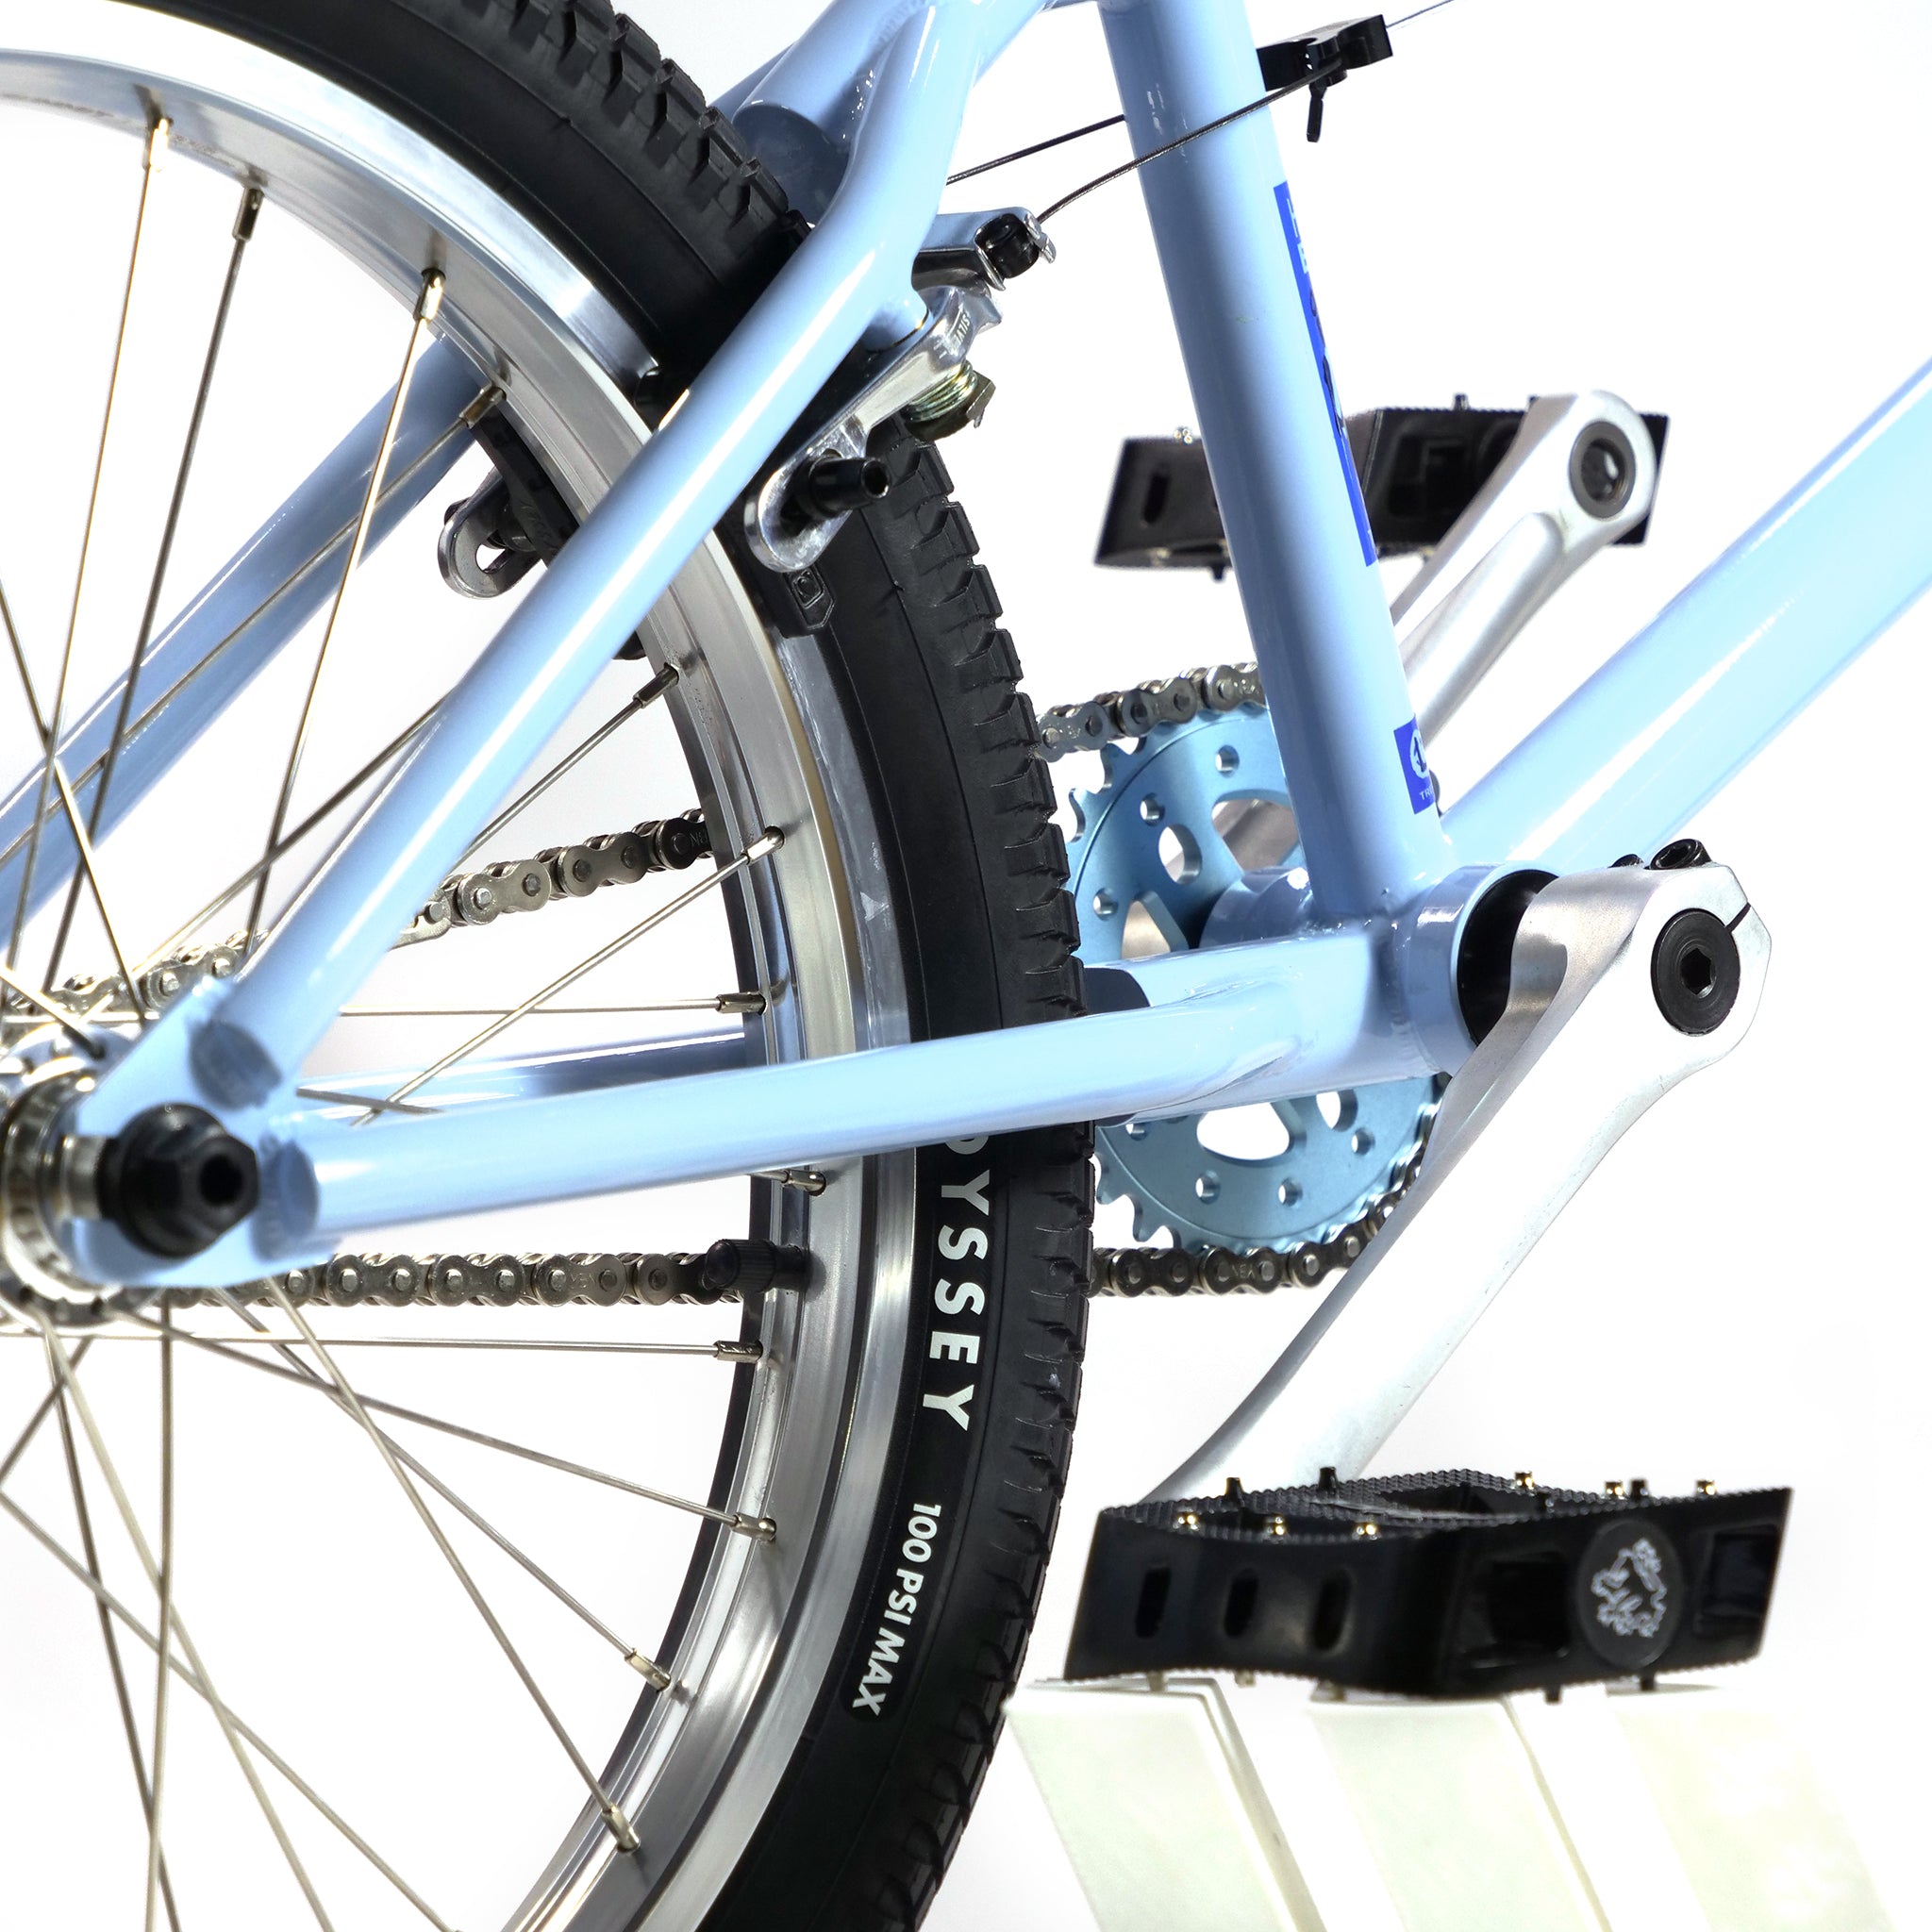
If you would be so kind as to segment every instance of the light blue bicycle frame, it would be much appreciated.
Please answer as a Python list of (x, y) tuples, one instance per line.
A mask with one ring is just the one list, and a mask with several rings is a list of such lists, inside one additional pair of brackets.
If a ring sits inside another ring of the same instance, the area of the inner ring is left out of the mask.
[[(752, 140), (783, 148), (816, 228), (421, 734), (370, 810), (235, 979), (204, 982), (152, 1025), (80, 1102), (72, 1128), (103, 1135), (166, 1100), (205, 1105), (263, 1154), (263, 1206), (211, 1251), (162, 1265), (99, 1222), (72, 1223), (64, 1236), (82, 1273), (116, 1282), (237, 1280), (319, 1257), (355, 1230), (399, 1220), (840, 1158), (1052, 1122), (1195, 1110), (1456, 1068), (1471, 1048), (1454, 1000), (1455, 942), (1469, 905), (1505, 869), (1587, 869), (1665, 840), (1925, 588), (1932, 572), (1932, 365), (1921, 371), (1445, 816), (1412, 759), (1413, 716), (1356, 483), (1323, 374), (1325, 360), (1272, 123), (1251, 114), (1149, 165), (1140, 174), (1307, 858), (1307, 891), (1251, 895), (1238, 942), (1092, 973), (1099, 1011), (1056, 1024), (1056, 1052), (1030, 1028), (776, 1066), (727, 1066), (720, 1041), (642, 1042), (575, 1078), (569, 1061), (507, 1061), (423, 1091), (441, 1111), (356, 1125), (295, 1095), (302, 1060), (549, 739), (855, 345), (890, 346), (926, 319), (909, 267), (933, 220), (970, 88), (1047, 0), (838, 0), (802, 41), (726, 98)], [(1240, 0), (1099, 0), (1135, 150), (1144, 153), (1253, 100), (1263, 90)], [(249, 594), (341, 539), (367, 477), (367, 423), (180, 619), (165, 646), (185, 668), (221, 647), (209, 705), (225, 700), (313, 605), (299, 585), (271, 623)], [(469, 366), (444, 347), (419, 378), (385, 515), (391, 523), (431, 488), (456, 452), (436, 438), (463, 402)], [(207, 716), (163, 716), (151, 754), (180, 753)], [(112, 691), (65, 742), (78, 772), (112, 707)], [(16, 838), (33, 808), (28, 786), (0, 804), (0, 839)], [(129, 766), (124, 808), (146, 781)]]

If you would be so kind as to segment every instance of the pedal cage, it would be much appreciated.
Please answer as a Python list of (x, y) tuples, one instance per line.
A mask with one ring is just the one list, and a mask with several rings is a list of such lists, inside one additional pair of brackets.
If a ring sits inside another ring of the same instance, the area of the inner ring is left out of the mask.
[(1374, 1478), (1266, 1491), (1229, 1488), (1222, 1498), (1137, 1504), (1103, 1511), (1097, 1523), (1065, 1670), (1069, 1678), (1207, 1669), (1307, 1675), (1354, 1689), (1435, 1698), (1474, 1697), (1735, 1663), (1760, 1648), (1790, 1499), (1788, 1489), (1655, 1498), (1641, 1482), (1599, 1495), (1466, 1471)]

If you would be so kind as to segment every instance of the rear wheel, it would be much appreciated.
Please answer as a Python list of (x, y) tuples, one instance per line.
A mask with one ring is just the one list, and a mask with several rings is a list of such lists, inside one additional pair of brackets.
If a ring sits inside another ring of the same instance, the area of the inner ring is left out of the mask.
[[(624, 1850), (489, 1648), (459, 1650), (448, 1574), (391, 1544), (398, 1498), (342, 1416), (268, 1380), (250, 1460), (280, 1507), (293, 1470), (344, 1474), (300, 1497), (317, 1591), (297, 1621), (328, 1634), (304, 1673), (380, 1689), (369, 1708), (342, 1691), (328, 1793), (421, 1893), (432, 1924), (909, 1926), (928, 1905), (983, 1773), (1024, 1649), (1054, 1526), (1076, 1397), (1091, 1180), (1085, 1134), (1070, 1129), (850, 1163), (802, 1188), (765, 1179), (368, 1239), (435, 1255), (681, 1250), (741, 1230), (809, 1249), (811, 1286), (745, 1302), (735, 1366), (702, 1401), (661, 1392), (639, 1341), (702, 1352), (719, 1321), (711, 1307), (441, 1308), (429, 1281), (315, 1320), (375, 1362), (386, 1397), (527, 1442), (541, 1419), (570, 1415), (627, 1480), (670, 1487), (637, 1458), (651, 1445), (701, 1476), (645, 1561), (633, 1515), (463, 1478), (449, 1485), (495, 1526), (514, 1513), (563, 1586), (600, 1579), (620, 1651), (634, 1641), (671, 1683), (646, 1690), (551, 1600), (510, 1624), (640, 1848)], [(135, 181), (153, 116), (168, 117), (181, 234), (255, 183), (279, 289), (368, 329), (392, 363), (425, 268), (447, 277), (438, 343), (411, 390), (427, 425), (391, 480), (398, 499), (325, 671), (344, 748), (303, 755), (291, 824), (414, 714), (436, 679), (367, 634), (376, 611), (460, 668), (504, 606), (459, 607), (427, 578), (439, 503), (423, 500), (465, 447), (460, 411), (486, 396), (577, 514), (587, 511), (799, 240), (782, 195), (643, 34), (589, 0), (218, 0), (148, 8), (77, 0), (0, 8), (0, 98), (69, 111), (52, 150), (67, 180)], [(785, 1058), (1061, 1016), (1078, 1005), (1064, 858), (1012, 646), (936, 452), (902, 435), (885, 451), (894, 489), (832, 546), (810, 598), (708, 543), (643, 629), (648, 666), (613, 666), (575, 730), (669, 669), (676, 683), (467, 863), (473, 866), (696, 806), (720, 862), (777, 824), (786, 844), (681, 917), (673, 942), (622, 954), (523, 1046), (559, 1076), (636, 1032), (635, 1012), (717, 990), (761, 1008), (742, 1033), (674, 1052)], [(165, 623), (142, 665), (138, 727), (154, 706), (187, 723), (172, 759), (145, 763), (129, 731), (101, 829), (101, 871), (128, 947), (182, 958), (229, 932), (232, 903), (180, 935), (179, 920), (262, 849), (236, 794), (275, 800), (328, 598), (291, 647), (238, 672), (231, 638), (187, 668), (164, 660)], [(608, 892), (396, 953), (310, 1070), (325, 1089), (364, 1065), (418, 1068), (638, 915)], [(215, 1499), (196, 1504), (178, 1602), (231, 1641), (201, 1649), (234, 1710), (274, 1701), (278, 1747), (300, 1772), (302, 1716), (274, 1688), (296, 1572), (236, 1544)], [(296, 1922), (289, 1869), (219, 1844), (179, 1684), (161, 1835), (184, 1924)], [(19, 887), (38, 776), (28, 725), (8, 740), (26, 776), (0, 811), (20, 970), (37, 978), (64, 916), (72, 855), (50, 836), (41, 886)], [(15, 562), (0, 559), (37, 683), (76, 682), (62, 720), (86, 809), (83, 732), (118, 736)], [(230, 1365), (175, 1346), (181, 1508), (233, 1424)], [(154, 1349), (102, 1350), (84, 1376), (131, 1494), (154, 1493), (147, 1421), (116, 1435), (111, 1396), (151, 1417)], [(295, 1834), (319, 1894), (341, 1884), (354, 1924), (422, 1923), (400, 1893), (310, 1840)], [(208, 441), (256, 461), (238, 386), (251, 283), (243, 278), (212, 393)], [(111, 1810), (142, 1855), (103, 1865), (104, 1886), (140, 1876), (153, 1742), (87, 1817), (92, 1838)], [(432, 1344), (562, 1340), (587, 1350), (455, 1357), (516, 1365), (479, 1390)], [(101, 1719), (101, 1634), (64, 1601), (64, 1632)], [(104, 928), (82, 901), (65, 950), (110, 987)], [(35, 1411), (38, 1357), (20, 1345), (0, 1363), (23, 1422)], [(125, 1895), (76, 1911), (70, 1867), (44, 1880), (68, 1920), (125, 1921)], [(126, 326), (139, 329), (165, 226), (159, 187)], [(51, 1423), (11, 1481), (61, 1474)], [(94, 306), (113, 309), (127, 258), (101, 249)], [(399, 1677), (393, 1634), (438, 1630), (422, 1666)], [(8, 1016), (23, 1067), (50, 1035), (19, 1005)], [(308, 853), (277, 870), (259, 924), (270, 931)], [(153, 1698), (149, 1665), (121, 1620), (135, 1706)], [(233, 1317), (196, 1307), (180, 1324), (235, 1344)], [(14, 1818), (52, 1815), (43, 1766)], [(492, 1594), (502, 1547), (462, 1555)], [(20, 1914), (40, 1895), (10, 1853)], [(8, 1641), (46, 1642), (46, 1619), (28, 1616)], [(542, 1648), (561, 1627), (593, 1661)], [(432, 1462), (444, 1439), (407, 1437)]]

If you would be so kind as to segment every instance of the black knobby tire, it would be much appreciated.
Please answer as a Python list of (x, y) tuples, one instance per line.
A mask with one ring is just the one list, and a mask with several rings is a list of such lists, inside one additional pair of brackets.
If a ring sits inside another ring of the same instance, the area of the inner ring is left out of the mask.
[[(1066, 1128), (921, 1155), (913, 1320), (894, 1443), (862, 1590), (829, 1677), (769, 1813), (708, 1923), (713, 1928), (912, 1926), (929, 1905), (984, 1775), (1032, 1624), (1063, 1487), (1078, 1391), (1091, 1206), (1088, 1131)], [(707, 360), (806, 232), (775, 182), (641, 29), (589, 0), (143, 0), (294, 58), (415, 125), (525, 210), (631, 316), (660, 367), (645, 413), (668, 401)], [(1079, 1010), (1076, 927), (1034, 717), (991, 586), (936, 452), (905, 437), (885, 452), (894, 481), (886, 502), (852, 521), (818, 568), (833, 608), (820, 633), (872, 771), (874, 813), (891, 847), (915, 1033), (939, 1036), (1060, 1017)], [(957, 1301), (963, 1287), (940, 1274), (941, 1240), (984, 1288), (983, 1333), (974, 1368), (929, 1353), (937, 1286)], [(923, 1575), (916, 1617), (887, 1619), (904, 1566)], [(964, 1431), (923, 1394), (955, 1395), (969, 1375), (975, 1385)]]

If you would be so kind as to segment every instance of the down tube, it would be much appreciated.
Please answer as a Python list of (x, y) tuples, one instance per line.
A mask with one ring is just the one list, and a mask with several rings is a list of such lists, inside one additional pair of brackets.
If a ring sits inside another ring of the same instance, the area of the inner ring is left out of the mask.
[(1446, 815), (1456, 848), (1469, 859), (1533, 861), (1560, 872), (1605, 864), (1626, 850), (1648, 854), (1672, 834), (1932, 584), (1932, 363), (1925, 365)]

